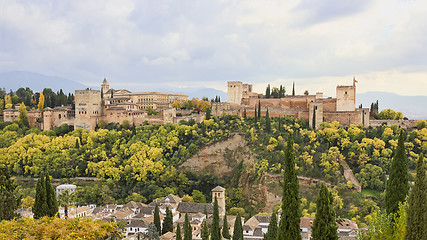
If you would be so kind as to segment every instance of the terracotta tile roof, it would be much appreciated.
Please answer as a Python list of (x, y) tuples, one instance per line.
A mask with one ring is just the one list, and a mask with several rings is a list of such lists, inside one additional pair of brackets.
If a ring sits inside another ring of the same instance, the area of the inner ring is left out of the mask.
[(204, 214), (205, 206), (208, 214), (213, 214), (213, 207), (211, 203), (202, 203), (184, 202), (180, 202), (178, 205), (177, 211), (181, 213), (197, 213), (199, 212)]
[(221, 187), (222, 186), (218, 186), (216, 187), (210, 191), (214, 192), (225, 191), (225, 188)]

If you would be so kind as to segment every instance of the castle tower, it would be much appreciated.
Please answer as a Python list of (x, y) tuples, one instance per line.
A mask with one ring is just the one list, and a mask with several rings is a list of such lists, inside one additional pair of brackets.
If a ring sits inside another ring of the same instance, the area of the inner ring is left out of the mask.
[(356, 86), (337, 86), (336, 91), (336, 111), (355, 111)]
[[(239, 81), (231, 81), (227, 82), (227, 102), (230, 103), (240, 105), (243, 95), (243, 83)], [(249, 89), (249, 86), (245, 87)]]
[(106, 93), (109, 89), (109, 85), (105, 77), (104, 79), (101, 86), (102, 87), (103, 95), (105, 96)]
[(219, 210), (219, 214), (220, 216), (224, 216), (225, 214), (225, 188), (221, 187), (222, 186), (218, 186), (211, 190), (212, 194), (212, 204), (213, 204), (215, 200), (215, 196), (217, 198)]
[(101, 115), (101, 91), (97, 90), (92, 90), (86, 89), (88, 90), (75, 90), (75, 112), (74, 129), (81, 128), (89, 130), (94, 130), (98, 120)]

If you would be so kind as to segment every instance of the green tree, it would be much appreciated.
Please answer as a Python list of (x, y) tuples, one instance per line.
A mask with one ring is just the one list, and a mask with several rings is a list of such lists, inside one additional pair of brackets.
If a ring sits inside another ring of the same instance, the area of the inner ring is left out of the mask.
[(228, 239), (232, 238), (231, 237), (229, 232), (229, 228), (227, 220), (227, 215), (225, 214), (223, 218), (223, 222), (222, 233), (223, 238)]
[(37, 183), (36, 190), (35, 202), (32, 209), (34, 216), (35, 220), (40, 218), (48, 215), (48, 211), (47, 198), (45, 184), (45, 176), (43, 175), (42, 174)]
[(10, 179), (10, 175), (9, 171), (6, 166), (0, 164), (0, 222), (3, 220), (10, 220), (19, 216), (14, 211), (20, 206), (21, 200), (17, 193), (17, 185), (14, 180)]
[(279, 226), (278, 233), (278, 239), (283, 240), (301, 240), (300, 229), (300, 217), (301, 215), (300, 210), (299, 187), (299, 183), (297, 178), (297, 174), (295, 170), (295, 155), (293, 143), (293, 139), (291, 134), (289, 134), (287, 144), (285, 155), (284, 164), (284, 176), (282, 184), (283, 191), (282, 204), (282, 213)]
[(265, 96), (266, 98), (270, 98), (271, 91), (270, 90), (270, 85), (269, 83), (266, 89), (266, 93)]
[(408, 165), (405, 152), (403, 130), (401, 130), (395, 154), (392, 163), (390, 170), (389, 178), (386, 184), (386, 188), (385, 199), (384, 205), (387, 213), (396, 213), (399, 207), (399, 203), (404, 202), (409, 190), (409, 186), (408, 179), (409, 181), (408, 170)]
[(312, 125), (312, 129), (315, 130), (316, 130), (316, 106), (314, 106), (313, 109), (313, 114)]
[(155, 224), (151, 222), (151, 223), (148, 224), (146, 232), (144, 234), (144, 238), (146, 239), (155, 240), (159, 240), (160, 238), (159, 236), (159, 232), (156, 228)]
[(73, 199), (72, 193), (69, 192), (69, 190), (65, 190), (61, 192), (61, 193), (58, 197), (58, 201), (59, 205), (64, 207), (64, 216), (66, 220), (68, 217), (68, 205), (69, 207), (72, 203), (72, 199)]
[(265, 118), (265, 128), (266, 132), (269, 132), (267, 133), (271, 132), (271, 121), (269, 117), (269, 112), (267, 107)]
[(241, 217), (239, 213), (236, 217), (235, 223), (234, 226), (233, 235), (232, 240), (243, 240), (243, 229), (241, 219)]
[(46, 199), (48, 210), (48, 216), (53, 217), (58, 213), (58, 203), (56, 197), (55, 191), (51, 183), (50, 177), (48, 174), (45, 178)]
[(176, 229), (176, 240), (182, 240), (181, 229), (180, 225), (178, 222)]
[(206, 115), (205, 119), (208, 120), (211, 118), (211, 109), (209, 106), (206, 111)]
[(206, 221), (204, 221), (201, 235), (202, 240), (209, 240), (209, 229)]
[(192, 240), (192, 229), (188, 216), (187, 212), (185, 215), (184, 226), (184, 240)]
[(221, 240), (221, 236), (219, 218), (219, 211), (217, 197), (215, 196), (213, 208), (212, 224), (211, 229), (211, 240)]
[(28, 114), (25, 104), (22, 102), (18, 109), (19, 113), (18, 117), (18, 121), (20, 125), (25, 127), (29, 127), (29, 123)]
[(295, 82), (293, 82), (292, 96), (295, 96)]
[(318, 198), (316, 202), (316, 213), (314, 221), (312, 228), (312, 240), (329, 240), (338, 239), (336, 219), (336, 215), (333, 206), (333, 198), (332, 194), (324, 184), (322, 184), (319, 193)]
[(158, 205), (156, 204), (154, 211), (154, 225), (155, 225), (158, 232), (161, 233), (161, 228), (160, 213)]
[(255, 105), (255, 110), (254, 117), (254, 121), (257, 122), (257, 105)]
[(168, 209), (170, 208), (166, 207), (166, 214), (163, 220), (162, 233), (163, 234), (167, 233), (168, 232), (173, 232), (173, 217), (172, 212)]
[(355, 175), (363, 188), (366, 188), (378, 190), (384, 190), (385, 187), (386, 177), (385, 173), (381, 167), (374, 165), (370, 164), (366, 164), (361, 170), (360, 173), (356, 173)]
[(259, 99), (258, 108), (258, 120), (261, 121), (261, 104)]
[(422, 154), (420, 156), (417, 163), (416, 170), (416, 177), (415, 184), (410, 193), (408, 201), (407, 216), (407, 222), (405, 238), (407, 240), (416, 240), (427, 239), (427, 219), (425, 218), (427, 215), (427, 202), (426, 204), (427, 197), (426, 178), (424, 162)]
[(264, 236), (264, 240), (273, 240), (277, 239), (277, 232), (278, 228), (277, 223), (277, 217), (276, 212), (273, 211), (272, 215), (270, 219), (270, 222), (268, 226), (268, 229), (265, 235)]
[(205, 195), (201, 192), (197, 190), (193, 190), (192, 195), (193, 201), (197, 203), (206, 203), (206, 199)]
[(244, 113), (243, 116), (246, 121), (247, 117), (246, 109), (244, 109)]

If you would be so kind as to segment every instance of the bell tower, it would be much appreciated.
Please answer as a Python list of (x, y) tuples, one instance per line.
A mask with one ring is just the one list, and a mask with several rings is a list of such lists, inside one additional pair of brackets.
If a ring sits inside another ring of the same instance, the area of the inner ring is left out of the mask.
[(216, 197), (218, 202), (219, 214), (220, 216), (224, 216), (225, 214), (225, 188), (221, 187), (222, 186), (218, 186), (211, 190), (212, 194), (212, 204), (214, 204), (215, 198)]
[(104, 79), (101, 86), (102, 87), (103, 95), (105, 96), (106, 93), (109, 89), (109, 85), (105, 77)]

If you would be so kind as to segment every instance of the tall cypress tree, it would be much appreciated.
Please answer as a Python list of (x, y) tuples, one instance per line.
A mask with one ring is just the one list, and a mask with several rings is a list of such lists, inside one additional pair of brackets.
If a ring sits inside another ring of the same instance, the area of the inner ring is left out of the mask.
[(32, 209), (34, 216), (35, 219), (37, 219), (48, 215), (48, 209), (46, 192), (45, 185), (45, 179), (44, 175), (41, 175), (40, 178), (37, 183), (35, 201), (33, 206)]
[(217, 197), (215, 196), (213, 208), (212, 224), (211, 229), (211, 240), (221, 240), (221, 236), (219, 218), (219, 211)]
[(48, 216), (53, 217), (58, 213), (58, 200), (57, 202), (55, 191), (51, 183), (50, 176), (46, 174), (45, 179), (46, 198), (46, 201), (48, 209)]
[(270, 121), (268, 108), (267, 107), (265, 118), (265, 128), (266, 132), (271, 132), (271, 121)]
[(385, 199), (384, 205), (387, 213), (397, 213), (399, 208), (399, 203), (404, 202), (409, 190), (408, 164), (406, 159), (406, 155), (405, 151), (404, 142), (403, 130), (401, 130), (396, 151), (392, 163), (390, 170), (389, 178), (386, 184), (386, 188)]
[(227, 218), (226, 213), (223, 218), (223, 222), (222, 233), (223, 238), (228, 239), (232, 238), (231, 237), (229, 232), (229, 228), (227, 220)]
[(243, 229), (241, 219), (240, 213), (238, 213), (238, 214), (235, 221), (234, 227), (232, 240), (243, 240)]
[(163, 221), (162, 232), (162, 234), (164, 234), (168, 232), (173, 232), (173, 217), (172, 213), (167, 206), (166, 210), (166, 214), (165, 217)]
[(273, 212), (271, 217), (270, 222), (268, 226), (268, 229), (265, 235), (264, 236), (264, 240), (275, 240), (277, 237), (277, 228), (278, 230), (277, 222), (277, 217), (276, 212)]
[(295, 82), (293, 82), (292, 96), (295, 96)]
[(314, 131), (316, 128), (316, 106), (314, 106), (313, 108), (313, 112), (312, 127)]
[(244, 116), (243, 116), (246, 121), (247, 117), (246, 109), (244, 109)]
[(21, 202), (21, 198), (17, 193), (17, 185), (14, 180), (10, 179), (10, 174), (8, 169), (5, 165), (0, 165), (0, 221), (5, 220), (10, 220), (19, 216), (14, 212), (19, 206)]
[(209, 229), (207, 225), (207, 223), (208, 222), (204, 221), (201, 235), (202, 240), (209, 240)]
[(332, 194), (324, 184), (322, 184), (319, 193), (318, 198), (316, 202), (316, 208), (317, 208), (315, 217), (314, 222), (312, 228), (312, 240), (337, 240), (338, 238), (337, 230), (336, 217), (335, 211), (333, 208), (333, 198)]
[(261, 121), (261, 104), (259, 99), (258, 108), (258, 120)]
[(405, 238), (407, 240), (416, 240), (427, 239), (427, 219), (425, 218), (427, 215), (427, 202), (426, 204), (427, 197), (427, 193), (426, 178), (424, 162), (422, 154), (420, 156), (417, 163), (416, 172), (416, 177), (415, 184), (410, 193), (408, 201), (407, 218), (407, 222)]
[(188, 216), (187, 212), (185, 215), (184, 226), (184, 240), (192, 240), (192, 230), (190, 222)]
[(181, 229), (180, 225), (178, 222), (176, 229), (176, 240), (182, 240)]
[(158, 233), (162, 233), (161, 228), (160, 213), (158, 205), (156, 204), (154, 211), (154, 224), (156, 227)]
[(295, 170), (295, 156), (293, 144), (294, 144), (293, 139), (291, 134), (289, 134), (287, 144), (285, 155), (284, 170), (284, 176), (282, 186), (283, 190), (282, 205), (282, 213), (279, 226), (278, 233), (278, 239), (283, 240), (301, 240), (300, 229), (300, 217), (301, 215), (300, 210), (299, 187), (299, 183), (297, 178), (297, 174)]
[(271, 91), (270, 90), (270, 85), (269, 83), (266, 89), (266, 96), (265, 94), (266, 98), (270, 98)]
[(255, 109), (254, 118), (255, 124), (257, 121), (257, 105), (255, 105)]

